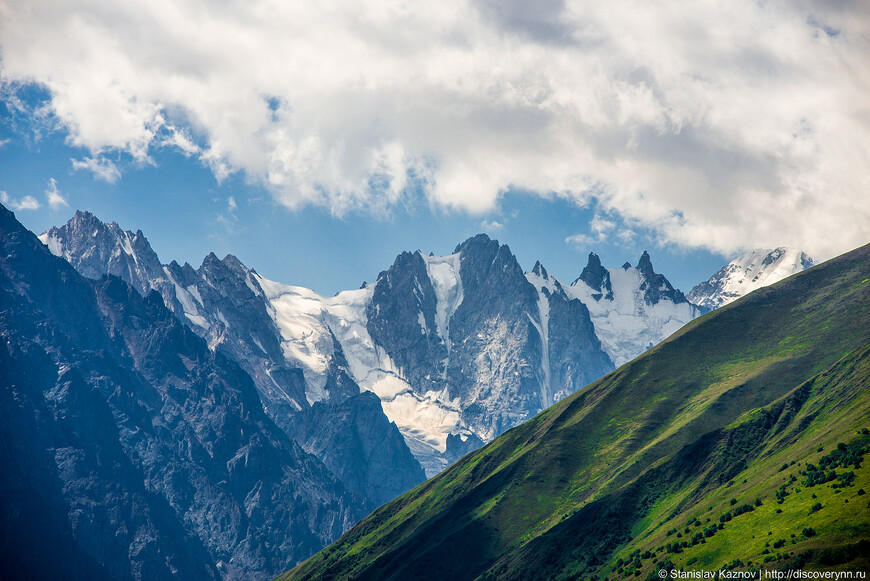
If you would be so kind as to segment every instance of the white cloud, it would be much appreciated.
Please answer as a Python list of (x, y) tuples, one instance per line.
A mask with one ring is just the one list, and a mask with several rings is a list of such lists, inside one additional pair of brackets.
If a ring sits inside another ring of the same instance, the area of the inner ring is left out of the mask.
[(485, 219), (480, 223), (480, 227), (485, 231), (491, 233), (496, 233), (502, 231), (504, 228), (504, 224), (494, 220), (490, 221)]
[(69, 205), (65, 198), (61, 194), (57, 186), (57, 182), (54, 178), (50, 178), (49, 182), (49, 186), (45, 191), (47, 201), (51, 209), (57, 209), (61, 207), (68, 207)]
[(631, 246), (635, 242), (635, 238), (636, 234), (632, 229), (628, 228), (622, 228), (616, 235), (620, 242), (624, 246)]
[[(217, 213), (216, 217), (217, 223), (222, 226), (227, 234), (234, 234), (238, 232), (238, 218), (236, 214), (237, 204), (234, 196), (229, 196), (226, 201), (226, 207), (225, 211)], [(214, 202), (223, 201), (219, 199), (215, 199)]]
[(598, 240), (604, 240), (608, 235), (616, 226), (615, 222), (612, 221), (605, 218), (599, 214), (596, 214), (590, 222), (590, 230), (597, 235)]
[(92, 172), (95, 179), (99, 179), (109, 183), (114, 183), (121, 177), (121, 173), (115, 163), (108, 159), (100, 157), (96, 158), (86, 157), (81, 160), (71, 159), (73, 170), (86, 170)]
[(166, 130), (166, 135), (159, 142), (161, 146), (166, 146), (175, 148), (181, 152), (187, 157), (195, 155), (202, 155), (202, 150), (194, 141), (190, 136), (188, 131), (183, 128), (179, 128), (171, 125), (167, 125), (163, 128)]
[[(605, 218), (602, 214), (596, 212), (589, 224), (589, 234), (580, 233), (566, 237), (565, 243), (583, 249), (603, 243), (610, 238), (617, 225), (615, 221), (610, 219)], [(617, 243), (624, 243), (629, 242), (634, 233), (629, 228), (623, 228), (621, 231), (616, 233)]]
[(587, 234), (578, 233), (565, 238), (565, 243), (567, 244), (576, 246), (584, 249), (598, 242), (597, 238), (595, 238)]
[(410, 5), (399, 0), (273, 3), (266, 0), (216, 6), (205, 0), (156, 0), (152, 2), (10, 0), (0, 8), (0, 73), (7, 82), (40, 82), (52, 92), (52, 115), (69, 129), (70, 143), (88, 148), (95, 159), (103, 152), (122, 151), (146, 161), (154, 147), (168, 146), (202, 160), (220, 180), (239, 170), (265, 185), (286, 207), (320, 204), (339, 214), (355, 209), (378, 212), (406, 199), (405, 189), (422, 189), (432, 204), (485, 214), (508, 188), (560, 195), (585, 203), (594, 196), (603, 209), (658, 233), (662, 241), (729, 252), (745, 246), (794, 245), (822, 257), (868, 241), (870, 176), (870, 62), (870, 5), (866, 1), (761, 3), (753, 0), (682, 2), (546, 0), (531, 11), (525, 3), (460, 0)]
[(11, 198), (6, 191), (0, 191), (0, 203), (13, 210), (13, 211), (30, 210), (37, 210), (40, 206), (39, 202), (32, 196), (25, 196), (20, 199)]

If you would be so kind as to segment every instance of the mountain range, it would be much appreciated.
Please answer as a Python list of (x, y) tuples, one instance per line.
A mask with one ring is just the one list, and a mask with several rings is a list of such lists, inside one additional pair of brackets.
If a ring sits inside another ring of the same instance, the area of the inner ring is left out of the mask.
[[(97, 577), (263, 578), (279, 573), (339, 536), (364, 515), (632, 359), (704, 312), (654, 270), (646, 251), (636, 265), (606, 270), (594, 253), (572, 285), (557, 280), (539, 263), (525, 273), (508, 247), (482, 234), (465, 241), (446, 257), (406, 251), (371, 284), (330, 297), (266, 279), (234, 257), (207, 256), (200, 267), (161, 262), (141, 231), (132, 233), (83, 211), (36, 239), (3, 208), (4, 335), (9, 338), (3, 371), (5, 420), (10, 444), (3, 465), (12, 467), (4, 480), (6, 525), (28, 532), (1, 543), (11, 571), (53, 574), (26, 544), (57, 543), (64, 555)], [(755, 278), (768, 283), (788, 270), (764, 258)], [(52, 534), (46, 537), (32, 524), (49, 515)], [(726, 276), (713, 277), (707, 287), (723, 287)], [(84, 434), (92, 423), (100, 438)], [(30, 471), (27, 456), (40, 459)]]
[(864, 463), (870, 441), (870, 244), (735, 301), (693, 321), (644, 354), (465, 457), (434, 478), (375, 511), (329, 547), (280, 578), (287, 580), (330, 579), (624, 579), (697, 578), (704, 571), (744, 578), (785, 578), (788, 571), (867, 571), (870, 567), (870, 504), (864, 491), (870, 486), (870, 469)]
[[(344, 482), (377, 506), (423, 480), (416, 462), (432, 477), (458, 458), (636, 356), (703, 312), (654, 270), (646, 252), (636, 264), (606, 271), (594, 253), (578, 279), (569, 285), (556, 280), (540, 263), (525, 274), (508, 247), (483, 235), (472, 237), (445, 257), (405, 251), (371, 284), (326, 298), (309, 289), (268, 280), (230, 255), (221, 260), (209, 254), (198, 269), (173, 262), (163, 266), (141, 232), (133, 233), (103, 222), (87, 212), (78, 212), (66, 225), (49, 230), (40, 237), (54, 254), (65, 258), (86, 278), (115, 274), (144, 294), (156, 290), (181, 321), (244, 367), (254, 380), (269, 416), (307, 450), (318, 453), (355, 440), (352, 452), (321, 454), (321, 458), (337, 475), (354, 474)], [(378, 395), (384, 415), (371, 441), (359, 432), (356, 415), (378, 420), (370, 394)], [(315, 419), (339, 405), (348, 413), (333, 414), (342, 425), (330, 424), (331, 436), (319, 435)], [(367, 460), (351, 467), (333, 461), (335, 456)], [(398, 433), (389, 433), (389, 422), (395, 423), (414, 458), (405, 453)]]

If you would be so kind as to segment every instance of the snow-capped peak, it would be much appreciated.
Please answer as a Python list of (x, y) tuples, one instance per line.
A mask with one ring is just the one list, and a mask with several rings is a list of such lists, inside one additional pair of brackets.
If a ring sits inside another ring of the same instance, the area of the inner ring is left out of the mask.
[(755, 290), (775, 283), (791, 275), (813, 266), (813, 260), (805, 252), (785, 247), (779, 247), (775, 249), (753, 249), (739, 256), (717, 272), (709, 280), (695, 286), (688, 295), (688, 299), (696, 304), (710, 309), (714, 309), (729, 303)]
[(117, 223), (104, 223), (88, 211), (77, 211), (68, 223), (60, 227), (53, 227), (38, 237), (53, 254), (69, 261), (80, 273), (89, 278), (97, 279), (107, 272), (123, 279), (144, 295), (151, 290), (151, 281), (162, 276), (162, 267), (156, 254), (141, 231), (133, 232), (121, 229)]
[(613, 291), (610, 278), (610, 273), (602, 265), (600, 259), (594, 252), (590, 252), (587, 263), (580, 275), (572, 284), (575, 285), (580, 281), (584, 282), (590, 288), (595, 292), (591, 295), (593, 299), (597, 301), (602, 299), (613, 300)]
[(587, 265), (574, 283), (565, 289), (569, 296), (580, 299), (588, 308), (597, 334), (605, 351), (618, 366), (632, 359), (647, 349), (656, 344), (699, 315), (702, 311), (688, 302), (682, 292), (674, 288), (663, 275), (655, 273), (648, 253), (644, 251), (635, 268), (628, 261), (620, 268), (605, 270), (596, 254), (590, 253)]

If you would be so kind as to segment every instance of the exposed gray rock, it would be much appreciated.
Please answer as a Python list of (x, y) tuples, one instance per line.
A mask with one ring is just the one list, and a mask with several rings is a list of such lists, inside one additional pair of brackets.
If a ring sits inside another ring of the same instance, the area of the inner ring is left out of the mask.
[(598, 291), (591, 296), (597, 301), (602, 299), (613, 300), (613, 291), (609, 271), (603, 267), (599, 257), (595, 253), (590, 252), (587, 265), (585, 266), (580, 275), (572, 284), (576, 284), (579, 280), (583, 282), (592, 289)]
[[(427, 270), (427, 259), (420, 253), (402, 253), (391, 267), (379, 275), (367, 312), (368, 330), (373, 339), (400, 368), (403, 377), (421, 401), (437, 392), (437, 404), (458, 412), (459, 422), (448, 436), (446, 449), (441, 454), (445, 461), (451, 461), (534, 415), (553, 403), (558, 392), (564, 397), (612, 369), (612, 363), (602, 351), (587, 311), (580, 301), (569, 299), (564, 292), (553, 299), (554, 318), (541, 311), (541, 299), (550, 305), (549, 290), (544, 298), (528, 280), (509, 247), (480, 234), (457, 246), (459, 300), (451, 312), (432, 284), (446, 284)], [(438, 322), (440, 308), (447, 320)], [(556, 342), (547, 341), (551, 330)]]
[[(0, 400), (3, 465), (0, 484), (0, 511), (3, 554), (10, 557), (10, 547), (23, 548), (10, 534), (33, 542), (32, 546), (2, 563), (4, 571), (22, 571), (33, 565), (28, 578), (67, 576), (149, 579), (270, 578), (321, 548), (362, 516), (360, 499), (349, 493), (321, 462), (294, 443), (265, 415), (252, 380), (236, 363), (209, 346), (168, 311), (156, 291), (144, 297), (117, 277), (88, 282), (65, 261), (56, 258), (4, 208), (0, 207)], [(83, 568), (71, 570), (60, 560), (61, 571), (37, 563), (38, 556), (57, 553)]]
[[(318, 401), (308, 410), (297, 415), (291, 435), (308, 451), (324, 459), (324, 463), (355, 493), (372, 500), (375, 507), (384, 504), (408, 490), (409, 486), (423, 481), (425, 477), (424, 471), (406, 446), (396, 425), (388, 421), (384, 415), (379, 398), (373, 392), (363, 392), (332, 406)], [(409, 470), (395, 470), (383, 469), (389, 466), (413, 466), (417, 469), (409, 483)]]
[[(420, 393), (444, 388), (447, 356), (446, 342), (438, 334), (436, 319), (436, 295), (422, 256), (419, 252), (402, 252), (388, 270), (379, 274), (370, 304), (366, 308), (367, 327), (373, 341), (384, 349), (398, 366), (407, 380)], [(421, 317), (425, 325), (420, 325)]]
[[(307, 395), (308, 387), (302, 370), (287, 360), (281, 346), (281, 332), (274, 319), (271, 305), (259, 283), (259, 275), (232, 255), (220, 259), (211, 252), (198, 269), (174, 262), (162, 267), (144, 235), (122, 230), (115, 224), (105, 225), (90, 213), (78, 212), (69, 223), (59, 228), (52, 228), (40, 237), (54, 254), (65, 257), (87, 277), (98, 278), (105, 274), (116, 274), (144, 295), (155, 289), (177, 317), (196, 333), (206, 339), (210, 347), (225, 354), (235, 361), (252, 377), (266, 412), (281, 429), (295, 437), (309, 426), (311, 406)], [(411, 455), (401, 435), (388, 429), (390, 423), (381, 409), (380, 416), (366, 403), (358, 413), (373, 422), (373, 430), (360, 432), (354, 414), (348, 408), (364, 401), (356, 398), (361, 389), (348, 374), (346, 362), (339, 346), (331, 356), (323, 386), (330, 398), (322, 404), (342, 406), (331, 420), (321, 422), (313, 427), (325, 431), (320, 437), (308, 433), (300, 442), (320, 457), (340, 477), (350, 490), (372, 492), (360, 510), (367, 510), (384, 502), (387, 494), (400, 494), (423, 480), (420, 464)], [(351, 481), (362, 474), (351, 451), (360, 448), (379, 449), (385, 453), (370, 456), (364, 482)], [(312, 445), (312, 441), (332, 441), (329, 447)], [(378, 438), (370, 442), (359, 442), (368, 435)], [(127, 265), (149, 265), (137, 270)]]
[(641, 285), (640, 289), (644, 292), (644, 299), (647, 305), (656, 305), (660, 300), (665, 299), (676, 305), (688, 302), (682, 292), (674, 288), (668, 280), (663, 275), (655, 273), (648, 252), (644, 251), (641, 256), (636, 267), (643, 277), (644, 281)]

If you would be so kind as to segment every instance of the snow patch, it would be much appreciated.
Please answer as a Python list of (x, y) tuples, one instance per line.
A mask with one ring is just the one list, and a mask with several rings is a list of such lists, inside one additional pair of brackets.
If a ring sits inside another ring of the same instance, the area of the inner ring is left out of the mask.
[(545, 409), (556, 401), (553, 393), (549, 352), (549, 309), (550, 305), (549, 298), (556, 290), (557, 282), (549, 277), (545, 278), (534, 273), (527, 273), (526, 278), (535, 288), (538, 294), (537, 304), (538, 308), (538, 316), (537, 320), (529, 314), (529, 320), (538, 332), (542, 342), (542, 358), (541, 363), (543, 376), (540, 381), (542, 388), (540, 395), (541, 401), (541, 409)]
[(671, 300), (661, 300), (654, 305), (646, 304), (641, 286), (644, 281), (643, 275), (635, 267), (609, 269), (613, 299), (603, 298), (597, 301), (591, 296), (601, 291), (589, 287), (585, 282), (578, 280), (574, 285), (563, 287), (569, 296), (580, 300), (588, 307), (595, 330), (604, 350), (618, 367), (663, 340), (701, 313), (696, 307), (689, 303), (674, 304)]
[(63, 249), (61, 241), (55, 236), (50, 236), (46, 233), (39, 236), (39, 238), (48, 248), (52, 255), (59, 257), (63, 256)]
[(458, 253), (442, 257), (432, 256), (425, 256), (421, 252), (421, 256), (426, 264), (429, 277), (436, 296), (436, 327), (439, 335), (443, 340), (449, 356), (452, 347), (449, 335), (449, 322), (456, 310), (463, 301), (463, 289), (460, 274), (460, 254)]
[(711, 309), (723, 306), (755, 290), (775, 283), (785, 278), (812, 266), (814, 261), (802, 251), (783, 247), (774, 249), (757, 249), (747, 252), (736, 258), (716, 273), (707, 281), (696, 286), (687, 297), (691, 302)]
[(200, 305), (204, 305), (203, 300), (200, 294), (196, 285), (190, 285), (185, 289)]
[[(288, 362), (303, 369), (308, 387), (307, 399), (312, 402), (327, 396), (323, 388), (330, 359), (335, 351), (333, 336), (340, 344), (351, 376), (361, 388), (375, 393), (380, 399), (387, 418), (398, 426), (415, 456), (422, 462), (430, 476), (445, 467), (443, 459), (438, 456), (446, 450), (447, 436), (455, 431), (459, 423), (459, 411), (438, 398), (438, 394), (432, 393), (422, 396), (415, 394), (412, 387), (386, 352), (375, 344), (367, 330), (366, 308), (370, 304), (374, 290), (374, 284), (362, 289), (342, 292), (333, 297), (324, 297), (309, 289), (285, 285), (254, 275), (270, 303), (270, 313), (281, 331), (283, 352)], [(457, 290), (447, 294), (456, 301)]]
[[(186, 289), (181, 286), (171, 275), (168, 268), (164, 267), (164, 273), (168, 281), (173, 284), (175, 291), (175, 296), (181, 305), (185, 316), (191, 323), (204, 329), (210, 328), (208, 322), (200, 313), (192, 293), (189, 289), (196, 290), (196, 287), (192, 285)], [(199, 304), (202, 305), (201, 298), (197, 291), (195, 297), (199, 299)]]
[(256, 296), (260, 296), (261, 292), (257, 287), (253, 280), (252, 281), (252, 276), (250, 272), (248, 272), (245, 277), (245, 282), (248, 287)]
[(185, 312), (184, 314), (187, 319), (191, 321), (195, 325), (203, 328), (208, 330), (208, 322), (203, 316), (196, 314)]
[(302, 369), (307, 384), (306, 397), (310, 404), (328, 398), (328, 393), (325, 388), (329, 363), (335, 349), (328, 329), (322, 319), (322, 306), (323, 298), (310, 289), (281, 284), (259, 277), (258, 281), (270, 303), (270, 312), (280, 331), (282, 340), (281, 346), (286, 360)]

